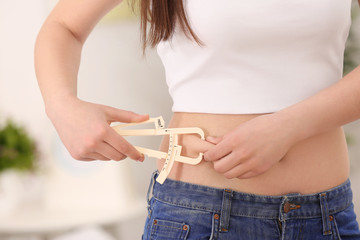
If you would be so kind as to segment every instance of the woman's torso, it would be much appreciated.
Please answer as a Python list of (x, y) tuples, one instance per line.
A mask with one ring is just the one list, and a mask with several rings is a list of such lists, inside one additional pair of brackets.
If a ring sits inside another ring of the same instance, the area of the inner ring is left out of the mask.
[(185, 9), (190, 25), (195, 33), (205, 45), (199, 46), (193, 39), (188, 39), (180, 29), (176, 28), (174, 34), (171, 39), (158, 43), (157, 51), (164, 66), (166, 79), (173, 102), (172, 112), (192, 112), (226, 114), (254, 114), (276, 112), (305, 99), (330, 86), (341, 79), (345, 44), (351, 23), (351, 0), (306, 0), (300, 1), (260, 0), (256, 1), (246, 0), (230, 0), (225, 3), (220, 0), (184, 0)]
[[(162, 42), (157, 46), (158, 53), (164, 65), (169, 92), (174, 102), (173, 109), (174, 114), (169, 127), (201, 127), (207, 136), (220, 136), (261, 113), (275, 112), (308, 98), (339, 80), (342, 74), (343, 52), (351, 21), (351, 0), (287, 1), (272, 0), (268, 1), (230, 1), (225, 4), (218, 0), (191, 0), (185, 1), (185, 9), (191, 26), (205, 46), (200, 47), (180, 31), (176, 31), (171, 40)], [(343, 183), (349, 176), (349, 167), (346, 143), (342, 127), (339, 127), (299, 142), (291, 148), (281, 161), (265, 173), (251, 179), (227, 179), (213, 170), (212, 163), (203, 162), (195, 166), (178, 163), (174, 165), (169, 177), (177, 180), (257, 194), (276, 195), (294, 192), (303, 193), (312, 193), (321, 191)], [(194, 156), (210, 147), (209, 143), (201, 142), (196, 136), (186, 136), (179, 142), (183, 147), (182, 154)], [(160, 147), (163, 152), (168, 150), (168, 141), (165, 137)], [(158, 168), (161, 169), (163, 161), (159, 160)]]
[[(247, 179), (228, 179), (214, 170), (212, 163), (203, 161), (197, 165), (190, 165), (177, 162), (176, 161), (168, 177), (172, 179), (220, 188), (229, 188), (237, 191), (265, 195), (280, 195), (288, 193), (295, 193), (307, 194), (322, 191), (338, 185), (346, 181), (349, 175), (349, 165), (347, 148), (345, 136), (342, 128), (338, 127), (324, 133), (309, 138), (295, 144), (281, 160), (265, 173), (255, 177)], [(238, 115), (187, 113), (174, 113), (168, 127), (199, 127), (203, 129), (206, 136), (220, 136), (232, 130), (240, 124), (257, 116), (248, 114)], [(195, 135), (180, 135), (179, 144), (183, 146), (182, 155), (194, 157), (209, 148), (211, 144), (203, 141)], [(166, 152), (168, 148), (168, 138), (164, 137), (159, 149)], [(164, 160), (158, 160), (158, 169), (161, 170)]]

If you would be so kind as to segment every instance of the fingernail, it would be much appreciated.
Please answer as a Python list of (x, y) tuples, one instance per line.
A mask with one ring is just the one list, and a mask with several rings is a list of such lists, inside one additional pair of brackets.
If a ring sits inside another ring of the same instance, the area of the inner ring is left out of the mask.
[(211, 136), (207, 136), (209, 137), (206, 137), (207, 142), (208, 141), (215, 140), (215, 138)]
[(142, 153), (141, 156), (136, 160), (142, 162), (144, 161), (144, 155)]

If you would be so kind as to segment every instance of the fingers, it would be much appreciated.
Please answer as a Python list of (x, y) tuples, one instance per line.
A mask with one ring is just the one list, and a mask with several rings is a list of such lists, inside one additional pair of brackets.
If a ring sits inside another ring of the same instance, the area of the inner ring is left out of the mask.
[(90, 152), (84, 153), (80, 156), (74, 158), (78, 160), (85, 161), (102, 160), (107, 161), (112, 160), (119, 161), (124, 159), (127, 157), (123, 154), (122, 154), (115, 149), (111, 146), (104, 142), (105, 143), (99, 144), (97, 145), (94, 152)]
[(103, 156), (102, 159), (98, 159), (100, 160), (104, 160), (109, 159), (113, 160), (118, 161), (125, 159), (127, 156), (120, 152), (116, 149), (107, 143), (105, 142), (103, 142), (103, 143), (99, 145), (97, 149), (99, 157)]
[(76, 160), (83, 161), (94, 161), (99, 159), (89, 158), (76, 158)]
[(240, 164), (241, 164), (241, 159), (236, 157), (234, 153), (231, 153), (218, 160), (213, 162), (213, 165), (216, 172), (223, 174), (229, 171), (233, 168)]
[[(189, 157), (196, 157), (200, 154), (198, 153), (203, 153), (207, 151), (212, 148), (215, 145), (202, 139), (196, 134), (185, 134), (183, 135), (179, 135), (179, 140), (178, 144), (182, 146), (182, 150), (181, 155)], [(165, 135), (166, 141), (167, 142), (169, 142), (169, 137)]]
[(82, 156), (71, 156), (75, 159), (81, 161), (89, 161), (102, 160), (107, 161), (112, 160), (108, 158), (99, 153), (95, 152), (91, 152), (93, 153), (87, 153), (86, 155)]
[(217, 144), (222, 141), (223, 137), (222, 136), (218, 137), (217, 137), (210, 136), (206, 138), (206, 142), (207, 141), (211, 143), (216, 145)]
[(231, 153), (233, 148), (228, 142), (228, 141), (221, 139), (220, 141), (214, 140), (214, 142), (219, 142), (217, 145), (213, 146), (210, 150), (205, 152), (204, 155), (205, 162), (206, 161), (215, 161), (220, 159)]
[(238, 178), (242, 179), (249, 178), (255, 176), (259, 174), (259, 172), (255, 171), (254, 170), (251, 165), (251, 162), (247, 161), (247, 159), (243, 159), (238, 157), (233, 153), (232, 153), (217, 161), (213, 162), (214, 170), (219, 173), (224, 175), (227, 179)]
[(149, 115), (147, 114), (142, 115), (135, 113), (131, 111), (123, 110), (107, 106), (105, 110), (106, 113), (109, 119), (107, 120), (112, 122), (114, 121), (130, 123), (131, 122), (140, 122), (145, 121), (149, 119)]
[(132, 159), (140, 161), (144, 161), (144, 155), (137, 151), (134, 146), (133, 146), (123, 138), (123, 137), (116, 133), (117, 132), (110, 127), (109, 128), (105, 137), (105, 142), (112, 146), (115, 149), (120, 153), (129, 157)]
[(80, 141), (82, 144), (74, 148), (70, 152), (73, 158), (79, 160), (85, 161), (98, 160), (112, 160), (119, 161), (124, 159), (128, 156), (133, 159), (140, 161), (144, 161), (144, 156), (136, 150), (134, 146), (127, 142), (124, 138), (119, 135), (109, 126), (105, 124), (106, 125), (100, 126), (100, 125), (90, 131), (92, 135), (87, 137), (84, 141)]
[(95, 160), (103, 160), (107, 161), (112, 160), (119, 161), (123, 160), (128, 157), (127, 156), (119, 151), (109, 144), (105, 142), (102, 143), (97, 145), (96, 150), (96, 152), (92, 152), (88, 153), (79, 159), (78, 160), (88, 161)]
[(67, 104), (66, 108), (62, 108), (57, 112), (62, 113), (56, 115), (53, 120), (56, 129), (62, 141), (71, 155), (74, 159), (86, 161), (97, 160), (121, 160), (128, 156), (133, 159), (143, 159), (141, 154), (130, 144), (113, 130), (109, 125), (112, 121), (131, 122), (139, 122), (149, 120), (149, 115), (142, 115), (129, 111), (117, 109), (112, 107), (99, 104), (95, 104), (74, 98)]
[(239, 157), (239, 155), (233, 152), (228, 141), (224, 141), (223, 136), (220, 137), (207, 137), (206, 140), (208, 142), (217, 145), (212, 147), (209, 151), (205, 152), (204, 157), (205, 160), (213, 162), (214, 170), (219, 173), (224, 175), (225, 177), (230, 179), (233, 178), (239, 178), (243, 179), (252, 177), (258, 175), (250, 169), (249, 163), (245, 157)]
[[(115, 160), (122, 160), (128, 156), (132, 159), (140, 161), (144, 161), (144, 156), (136, 150), (134, 146), (133, 146), (111, 128), (108, 128), (105, 136), (104, 141), (110, 145), (113, 149), (102, 149), (108, 153), (105, 156)], [(116, 121), (129, 123), (130, 122), (140, 122), (145, 121), (149, 119), (149, 114), (142, 115), (129, 111), (119, 109), (108, 106), (105, 109), (105, 113), (107, 114), (108, 122)]]
[(245, 178), (244, 176), (250, 172), (248, 167), (247, 165), (249, 164), (245, 163), (241, 163), (237, 165), (223, 173), (225, 177), (230, 179), (233, 178)]
[(108, 158), (97, 152), (92, 152), (94, 153), (89, 153), (88, 156), (89, 159), (98, 160), (103, 160), (107, 161), (112, 160)]
[(213, 144), (203, 140), (197, 137), (196, 139), (197, 139), (191, 146), (194, 152), (195, 151), (197, 153), (203, 153), (209, 150), (214, 146)]

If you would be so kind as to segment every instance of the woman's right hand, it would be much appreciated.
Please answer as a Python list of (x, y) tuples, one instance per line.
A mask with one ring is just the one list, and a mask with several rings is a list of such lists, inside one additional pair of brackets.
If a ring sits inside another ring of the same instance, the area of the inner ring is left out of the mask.
[(97, 160), (114, 160), (119, 161), (129, 157), (140, 162), (144, 160), (144, 156), (140, 153), (128, 142), (121, 136), (114, 131), (110, 126), (110, 122), (141, 122), (149, 119), (149, 115), (141, 115), (128, 111), (122, 110), (107, 106), (88, 102), (81, 100), (76, 97), (66, 97), (47, 107), (46, 112), (56, 129), (63, 143), (73, 158), (86, 161)]

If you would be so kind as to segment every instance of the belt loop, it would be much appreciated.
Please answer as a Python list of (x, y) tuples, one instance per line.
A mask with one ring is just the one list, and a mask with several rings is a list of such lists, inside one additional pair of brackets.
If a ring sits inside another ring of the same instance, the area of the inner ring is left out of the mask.
[(229, 223), (231, 210), (231, 204), (233, 195), (233, 191), (229, 189), (224, 189), (223, 194), (222, 206), (221, 210), (220, 221), (220, 227), (219, 231), (222, 232), (228, 232), (229, 227)]
[(332, 233), (331, 229), (331, 225), (328, 206), (327, 197), (326, 193), (321, 193), (320, 195), (319, 193), (321, 211), (322, 217), (323, 231), (323, 235), (331, 235)]
[(153, 188), (156, 176), (158, 173), (157, 169), (156, 172), (155, 170), (152, 174), (150, 183), (148, 189), (147, 194), (147, 198), (148, 208), (150, 205), (150, 198), (151, 200), (150, 194), (150, 192), (152, 196), (153, 194)]

